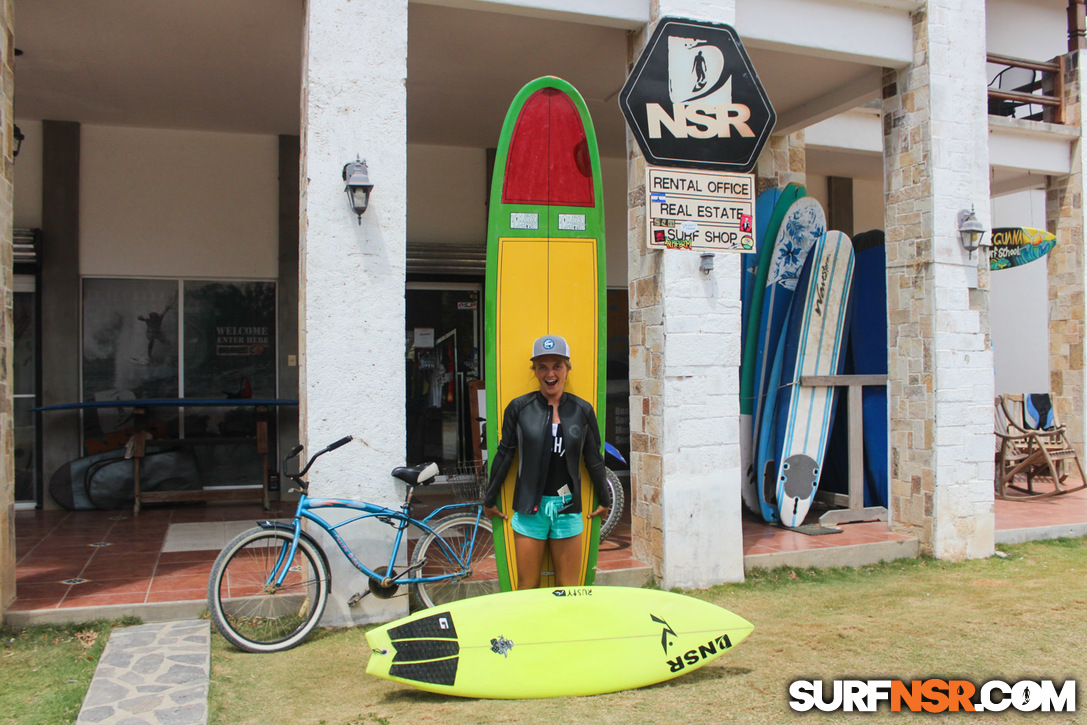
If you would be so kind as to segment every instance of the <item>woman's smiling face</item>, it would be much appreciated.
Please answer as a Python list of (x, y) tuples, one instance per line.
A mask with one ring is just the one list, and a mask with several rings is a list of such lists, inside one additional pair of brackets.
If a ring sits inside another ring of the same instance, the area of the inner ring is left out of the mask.
[(552, 399), (561, 396), (564, 390), (568, 369), (568, 359), (557, 355), (545, 355), (535, 359), (533, 363), (535, 373), (540, 385), (540, 391), (544, 396)]

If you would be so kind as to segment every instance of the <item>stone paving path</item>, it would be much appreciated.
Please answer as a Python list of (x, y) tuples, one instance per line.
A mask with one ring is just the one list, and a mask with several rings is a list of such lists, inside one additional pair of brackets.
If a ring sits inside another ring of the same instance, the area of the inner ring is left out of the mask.
[(196, 620), (149, 624), (113, 630), (98, 664), (77, 720), (77, 725), (185, 725), (206, 723), (210, 660), (210, 622)]

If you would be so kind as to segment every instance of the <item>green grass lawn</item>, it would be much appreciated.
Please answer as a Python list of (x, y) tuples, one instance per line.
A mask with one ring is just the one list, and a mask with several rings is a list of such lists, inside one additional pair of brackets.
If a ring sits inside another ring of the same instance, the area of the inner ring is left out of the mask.
[[(243, 654), (214, 634), (209, 711), (212, 724), (257, 723), (401, 724), (412, 723), (472, 724), (477, 723), (713, 723), (850, 722), (1087, 723), (1084, 682), (1087, 670), (1087, 538), (999, 547), (1008, 556), (954, 564), (923, 558), (854, 569), (821, 570), (783, 569), (750, 574), (746, 583), (687, 593), (730, 609), (755, 623), (754, 633), (728, 654), (692, 673), (655, 686), (601, 696), (533, 701), (469, 700), (432, 694), (365, 675), (368, 654), (363, 629), (318, 631), (295, 650), (271, 655)], [(794, 679), (924, 679), (930, 677), (972, 680), (1078, 679), (1077, 714), (1020, 714), (1013, 711), (979, 714), (798, 714), (788, 709), (788, 686)], [(0, 630), (0, 723), (73, 723), (111, 627), (136, 621)]]
[(86, 624), (31, 627), (19, 631), (0, 625), (0, 723), (37, 724), (71, 723), (75, 721), (108, 636), (114, 626), (129, 626), (140, 623), (138, 619), (133, 618), (113, 622), (99, 621)]
[(688, 593), (734, 611), (755, 623), (754, 633), (730, 653), (695, 672), (652, 687), (594, 697), (528, 701), (469, 700), (438, 695), (364, 675), (369, 656), (362, 629), (318, 633), (296, 649), (271, 656), (240, 653), (218, 636), (213, 637), (210, 713), (212, 723), (597, 723), (749, 723), (869, 721), (922, 722), (1087, 722), (1087, 703), (1074, 714), (912, 714), (908, 713), (852, 714), (793, 713), (787, 706), (789, 683), (796, 679), (922, 679), (934, 677), (981, 680), (1080, 679), (1077, 706), (1082, 700), (1087, 664), (1087, 538), (1000, 547), (1009, 556), (954, 564), (923, 558), (854, 569), (822, 570), (781, 569), (749, 575), (747, 582)]

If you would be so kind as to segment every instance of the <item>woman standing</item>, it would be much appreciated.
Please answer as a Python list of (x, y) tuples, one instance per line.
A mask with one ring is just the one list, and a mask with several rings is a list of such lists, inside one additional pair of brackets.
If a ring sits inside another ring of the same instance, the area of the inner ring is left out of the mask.
[[(584, 460), (599, 501), (607, 501), (608, 494), (597, 417), (590, 403), (565, 391), (566, 378), (571, 369), (569, 345), (561, 336), (546, 335), (534, 341), (531, 360), (540, 390), (513, 399), (505, 409), (500, 442), (492, 462), (488, 487), (484, 500), (484, 514), (511, 520), (517, 561), (518, 589), (538, 588), (545, 549), (551, 551), (557, 586), (577, 586), (580, 576), (583, 526), (580, 475), (580, 462)], [(514, 492), (512, 518), (495, 507), (502, 484), (505, 480), (515, 452), (521, 455)], [(603, 514), (607, 509), (598, 505), (590, 514), (590, 518)]]

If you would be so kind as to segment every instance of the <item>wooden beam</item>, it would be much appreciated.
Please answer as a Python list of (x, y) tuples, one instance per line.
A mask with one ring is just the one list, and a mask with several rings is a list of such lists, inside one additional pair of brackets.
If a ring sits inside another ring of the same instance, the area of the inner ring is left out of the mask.
[(1087, 48), (1087, 14), (1085, 14), (1085, 7), (1084, 0), (1068, 0), (1067, 16), (1068, 20), (1068, 53)]

